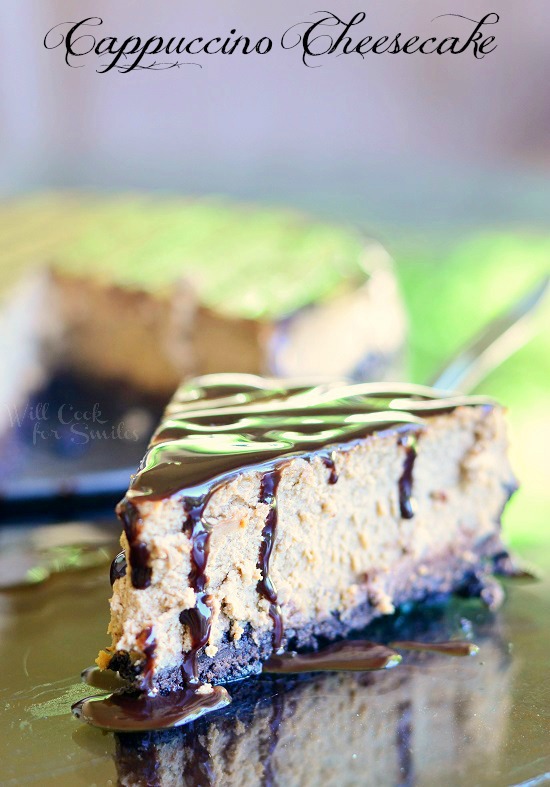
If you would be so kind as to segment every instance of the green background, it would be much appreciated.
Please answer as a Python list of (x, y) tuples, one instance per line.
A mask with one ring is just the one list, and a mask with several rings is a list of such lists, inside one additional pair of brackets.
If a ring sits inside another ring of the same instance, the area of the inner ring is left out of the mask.
[[(452, 239), (417, 238), (413, 241), (403, 238), (392, 248), (410, 320), (410, 370), (413, 381), (424, 382), (465, 342), (492, 318), (525, 292), (550, 270), (550, 236), (528, 232), (471, 232)], [(505, 512), (504, 527), (513, 546), (529, 550), (537, 544), (546, 549), (550, 547), (550, 529), (546, 520), (550, 499), (550, 421), (548, 396), (550, 377), (550, 300), (547, 296), (539, 309), (536, 319), (537, 336), (503, 364), (479, 385), (478, 391), (494, 396), (509, 409), (511, 452), (512, 463), (521, 486)]]

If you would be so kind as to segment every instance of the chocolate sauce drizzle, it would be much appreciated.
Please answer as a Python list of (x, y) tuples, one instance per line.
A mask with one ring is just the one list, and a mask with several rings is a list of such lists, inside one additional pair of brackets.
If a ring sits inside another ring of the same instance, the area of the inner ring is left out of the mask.
[(334, 458), (332, 451), (330, 454), (321, 457), (324, 465), (330, 472), (328, 479), (328, 483), (332, 485), (336, 484), (338, 480), (338, 474), (336, 470)]
[(402, 519), (413, 519), (416, 508), (416, 502), (412, 496), (413, 478), (413, 469), (417, 454), (416, 447), (417, 443), (415, 435), (406, 435), (399, 438), (398, 444), (405, 448), (405, 458), (403, 467), (403, 471), (398, 483), (400, 512)]
[(136, 639), (137, 648), (145, 655), (145, 662), (141, 670), (140, 675), (144, 686), (148, 689), (153, 689), (152, 679), (154, 674), (156, 649), (157, 645), (153, 627), (149, 626), (140, 633)]
[(210, 635), (212, 612), (209, 603), (209, 597), (205, 590), (207, 582), (206, 569), (209, 551), (210, 532), (204, 520), (204, 512), (209, 499), (209, 494), (196, 498), (184, 498), (184, 503), (187, 514), (183, 529), (188, 535), (191, 541), (191, 571), (189, 575), (189, 583), (195, 592), (196, 604), (194, 608), (184, 610), (180, 615), (180, 622), (184, 625), (188, 626), (191, 639), (191, 649), (183, 654), (182, 673), (185, 682), (196, 684), (199, 680), (197, 659), (200, 650), (207, 644)]
[(272, 712), (268, 726), (269, 736), (266, 741), (262, 743), (261, 749), (263, 769), (262, 779), (261, 783), (263, 787), (276, 787), (275, 769), (273, 767), (273, 756), (278, 745), (279, 741), (279, 732), (281, 724), (283, 720), (285, 708), (285, 694), (282, 692), (276, 694), (272, 699)]
[(207, 747), (205, 747), (201, 741), (199, 735), (194, 735), (191, 757), (185, 759), (182, 771), (182, 785), (192, 785), (195, 787), (213, 787), (216, 781), (213, 764), (213, 760)]
[(413, 725), (412, 722), (412, 706), (410, 701), (401, 703), (398, 707), (399, 715), (399, 719), (396, 732), (396, 741), (398, 756), (399, 770), (402, 777), (399, 783), (402, 787), (413, 787), (414, 781), (412, 734)]
[[(184, 610), (180, 615), (180, 622), (188, 627), (191, 640), (191, 649), (183, 653), (182, 674), (185, 683), (195, 683), (199, 682), (198, 655), (208, 642), (210, 634), (212, 613), (206, 588), (207, 581), (206, 570), (209, 548), (210, 532), (204, 521), (204, 513), (210, 494), (197, 498), (184, 498), (187, 515), (183, 530), (188, 534), (191, 540), (191, 559), (192, 567), (189, 577), (189, 583), (195, 592), (196, 604), (194, 608)], [(269, 614), (273, 621), (273, 646), (276, 651), (280, 648), (283, 636), (283, 624), (276, 591), (269, 573), (269, 566), (276, 533), (277, 515), (276, 494), (281, 475), (281, 468), (263, 474), (261, 479), (259, 501), (270, 506), (262, 533), (262, 539), (259, 551), (258, 567), (262, 573), (262, 577), (257, 584), (258, 593), (270, 602)]]
[(283, 634), (283, 626), (281, 614), (277, 599), (277, 593), (269, 573), (270, 561), (275, 539), (278, 517), (276, 495), (281, 476), (281, 468), (263, 474), (261, 481), (259, 502), (270, 505), (262, 532), (262, 540), (260, 545), (258, 562), (257, 567), (262, 571), (262, 577), (257, 584), (258, 593), (270, 602), (269, 614), (273, 621), (273, 650), (278, 650), (281, 646)]
[(140, 540), (142, 525), (138, 510), (129, 500), (125, 499), (117, 508), (117, 513), (121, 519), (124, 527), (124, 531), (129, 545), (129, 560), (131, 572), (130, 574), (132, 583), (135, 589), (144, 589), (150, 586), (152, 574), (152, 570), (149, 564), (150, 554), (148, 546)]
[(122, 578), (126, 575), (127, 569), (127, 563), (125, 553), (122, 551), (116, 555), (111, 564), (110, 571), (110, 581), (111, 587), (113, 586), (115, 581)]

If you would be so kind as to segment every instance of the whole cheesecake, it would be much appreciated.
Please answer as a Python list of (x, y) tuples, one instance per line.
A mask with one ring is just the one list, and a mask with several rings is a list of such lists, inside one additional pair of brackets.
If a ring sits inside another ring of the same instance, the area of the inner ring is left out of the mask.
[(284, 381), (249, 375), (210, 375), (183, 384), (173, 398), (118, 512), (123, 523), (122, 550), (112, 565), (111, 646), (99, 654), (98, 666), (115, 670), (149, 691), (175, 688), (198, 681), (225, 682), (259, 672), (265, 659), (282, 648), (316, 647), (318, 642), (345, 634), (412, 601), (454, 591), (483, 594), (491, 605), (499, 600), (483, 579), (504, 550), (500, 536), (500, 515), (516, 484), (508, 462), (504, 408), (484, 397), (450, 395), (421, 386), (374, 383)]
[(185, 375), (232, 371), (279, 375), (350, 375), (358, 379), (385, 379), (399, 375), (406, 332), (404, 314), (388, 256), (382, 248), (350, 228), (310, 220), (297, 213), (236, 204), (228, 200), (167, 198), (139, 195), (109, 196), (62, 192), (6, 201), (0, 204), (0, 260), (2, 287), (0, 294), (0, 359), (10, 373), (2, 378), (0, 428), (7, 422), (8, 409), (58, 370), (95, 383), (128, 387), (165, 402)]

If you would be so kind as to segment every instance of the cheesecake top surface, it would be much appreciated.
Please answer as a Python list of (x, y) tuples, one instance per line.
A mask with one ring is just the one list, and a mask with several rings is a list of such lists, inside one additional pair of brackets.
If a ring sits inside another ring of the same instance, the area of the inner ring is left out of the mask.
[(309, 304), (357, 286), (366, 281), (372, 267), (384, 264), (385, 251), (377, 244), (367, 241), (353, 229), (309, 219), (291, 211), (248, 206), (221, 199), (190, 199), (128, 194), (119, 196), (61, 192), (0, 202), (0, 246), (4, 284), (12, 283), (26, 266), (52, 264), (61, 272), (93, 278), (103, 283), (160, 293), (170, 292), (179, 279), (188, 281), (196, 291), (202, 304), (225, 314), (253, 319), (283, 317)]
[(208, 489), (240, 470), (272, 462), (305, 452), (311, 453), (389, 429), (422, 429), (428, 417), (447, 413), (460, 406), (492, 406), (496, 403), (487, 397), (452, 394), (413, 384), (283, 380), (264, 378), (252, 375), (219, 374), (200, 377), (182, 384), (168, 406), (127, 494), (129, 500), (164, 498), (183, 491), (190, 497), (200, 496)]

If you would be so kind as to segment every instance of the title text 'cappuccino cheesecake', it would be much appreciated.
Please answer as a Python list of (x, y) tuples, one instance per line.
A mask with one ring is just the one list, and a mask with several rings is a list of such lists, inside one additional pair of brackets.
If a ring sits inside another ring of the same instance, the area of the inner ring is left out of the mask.
[(361, 627), (407, 603), (469, 587), (483, 591), (482, 577), (503, 550), (500, 534), (500, 515), (516, 484), (508, 460), (504, 408), (484, 397), (451, 395), (416, 385), (283, 381), (248, 375), (209, 375), (183, 384), (174, 396), (118, 511), (124, 526), (123, 551), (112, 564), (111, 646), (99, 654), (98, 665), (118, 671), (148, 691), (177, 688), (194, 681), (227, 682), (260, 671), (264, 660), (281, 648), (311, 646)]

